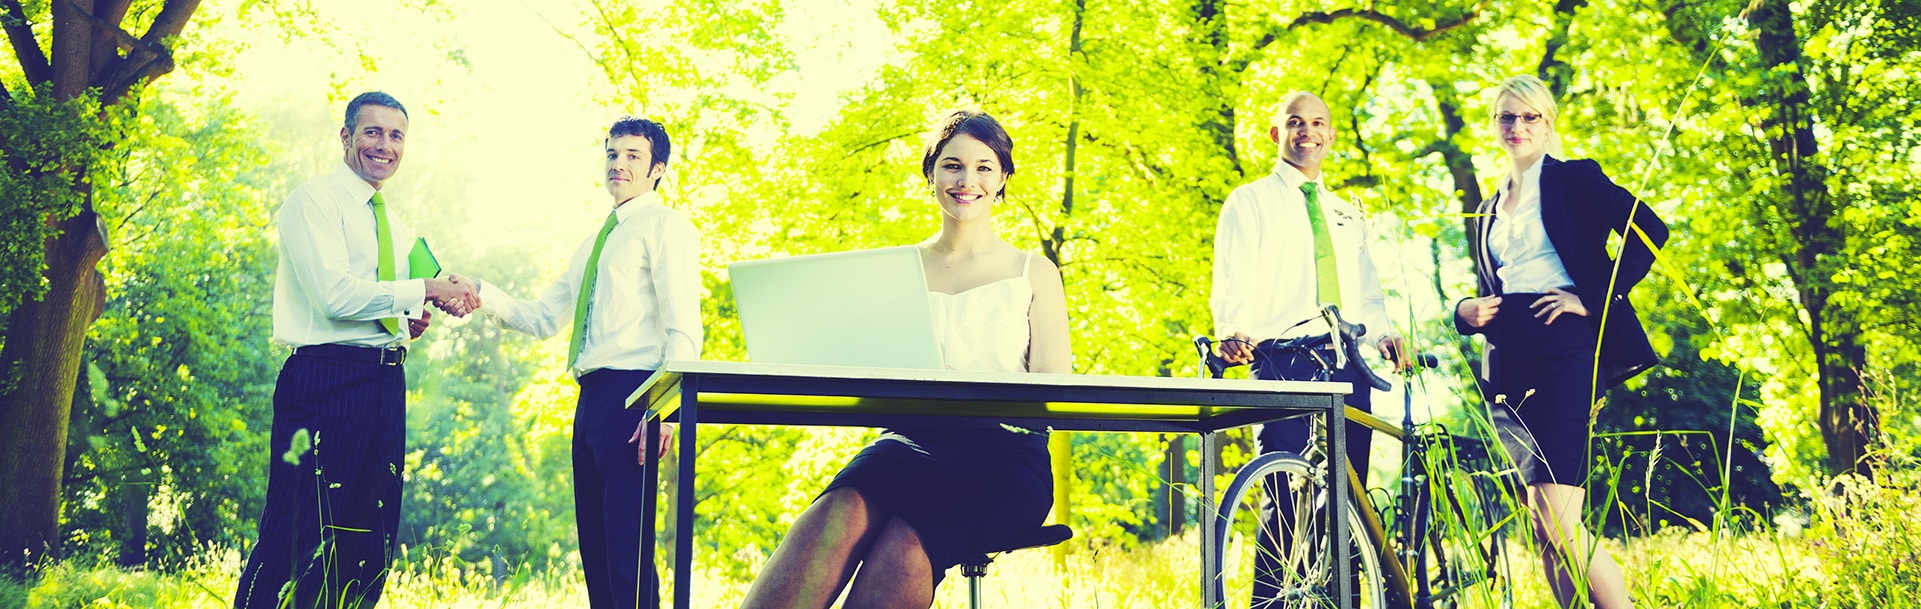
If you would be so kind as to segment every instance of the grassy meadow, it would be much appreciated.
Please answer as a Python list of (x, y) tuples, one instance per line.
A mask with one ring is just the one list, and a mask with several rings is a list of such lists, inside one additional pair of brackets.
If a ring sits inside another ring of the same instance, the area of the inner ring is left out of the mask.
[[(1652, 535), (1603, 542), (1627, 568), (1636, 600), (1641, 607), (1830, 609), (1915, 606), (1921, 595), (1921, 495), (1913, 490), (1914, 476), (1891, 476), (1882, 484), (1844, 484), (1805, 514), (1786, 513), (1773, 525), (1745, 530), (1689, 530), (1675, 526)], [(1056, 569), (1049, 551), (1022, 551), (1005, 556), (990, 567), (984, 595), (988, 607), (1087, 609), (1140, 609), (1199, 606), (1197, 539), (1192, 529), (1182, 536), (1129, 551), (1071, 543), (1064, 569)], [(43, 608), (190, 608), (227, 606), (241, 561), (239, 551), (214, 549), (169, 572), (86, 567), (69, 562), (47, 569), (31, 587), (10, 581), (0, 586), (0, 606)], [(415, 556), (400, 563), (380, 605), (393, 609), (561, 608), (586, 606), (579, 572), (567, 568), (536, 572)], [(1463, 607), (1496, 607), (1506, 591), (1520, 609), (1555, 606), (1537, 569), (1517, 561), (1514, 579), (1466, 598)], [(696, 577), (695, 607), (730, 607), (738, 603), (747, 583), (702, 572)], [(966, 585), (956, 569), (938, 591), (935, 608), (967, 608)], [(1528, 550), (1512, 541), (1507, 551), (1518, 559)]]

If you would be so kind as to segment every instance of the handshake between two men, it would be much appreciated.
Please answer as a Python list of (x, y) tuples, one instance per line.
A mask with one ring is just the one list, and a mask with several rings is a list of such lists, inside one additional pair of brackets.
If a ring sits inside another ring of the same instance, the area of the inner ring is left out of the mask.
[[(481, 308), (479, 294), (480, 284), (478, 280), (463, 277), (456, 274), (448, 274), (446, 278), (424, 278), (426, 300), (442, 311), (456, 317), (464, 317)], [(425, 310), (420, 318), (409, 320), (410, 337), (417, 339), (425, 332), (431, 322), (432, 312)]]

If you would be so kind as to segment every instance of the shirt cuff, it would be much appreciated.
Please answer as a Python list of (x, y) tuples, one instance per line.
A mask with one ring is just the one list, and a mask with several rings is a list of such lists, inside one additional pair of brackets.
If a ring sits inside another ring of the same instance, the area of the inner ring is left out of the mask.
[(425, 313), (425, 292), (424, 279), (412, 279), (401, 281), (393, 282), (394, 296), (394, 311), (396, 315), (410, 319), (418, 319)]

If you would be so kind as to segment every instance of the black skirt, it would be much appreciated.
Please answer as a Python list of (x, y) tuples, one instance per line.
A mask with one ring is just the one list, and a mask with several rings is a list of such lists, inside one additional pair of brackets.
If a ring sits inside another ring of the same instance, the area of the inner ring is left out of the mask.
[(824, 492), (844, 487), (859, 490), (864, 500), (880, 512), (902, 518), (914, 528), (929, 559), (936, 587), (946, 571), (967, 557), (1002, 548), (1014, 538), (1041, 526), (1052, 506), (1053, 486), (1045, 433), (1002, 428), (997, 425), (938, 429), (888, 430), (849, 461)]
[(1492, 363), (1487, 403), (1495, 430), (1526, 484), (1547, 483), (1583, 486), (1590, 472), (1591, 413), (1606, 380), (1595, 381), (1596, 328), (1590, 318), (1563, 314), (1550, 325), (1529, 306), (1543, 295), (1537, 293), (1502, 294), (1503, 303), (1485, 336), (1498, 348), (1498, 359)]

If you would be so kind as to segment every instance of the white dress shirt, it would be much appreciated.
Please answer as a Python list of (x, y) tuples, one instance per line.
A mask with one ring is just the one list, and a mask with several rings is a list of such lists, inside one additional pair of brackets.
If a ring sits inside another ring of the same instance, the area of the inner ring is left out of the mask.
[[(627, 201), (615, 210), (617, 221), (603, 246), (588, 315), (583, 345), (573, 371), (577, 376), (599, 369), (655, 370), (666, 360), (699, 358), (703, 336), (700, 306), (699, 241), (694, 227), (683, 213), (665, 206), (657, 192), (650, 191)], [(565, 271), (534, 300), (519, 300), (488, 282), (482, 282), (480, 312), (508, 328), (543, 338), (571, 332), (578, 291), (598, 230), (581, 242)]]
[[(1314, 240), (1300, 186), (1310, 180), (1286, 161), (1277, 161), (1271, 174), (1232, 190), (1221, 212), (1216, 232), (1211, 306), (1218, 338), (1241, 332), (1258, 341), (1327, 333), (1326, 325), (1317, 321), (1297, 326), (1303, 320), (1319, 318)], [(1366, 324), (1365, 342), (1373, 346), (1394, 330), (1385, 308), (1385, 299), (1367, 246), (1369, 233), (1362, 213), (1316, 180), (1319, 200), (1335, 253), (1340, 285), (1342, 317), (1349, 322)]]
[(1567, 288), (1574, 285), (1545, 229), (1542, 216), (1540, 192), (1540, 180), (1544, 156), (1521, 174), (1519, 181), (1526, 185), (1522, 195), (1515, 199), (1512, 211), (1505, 210), (1511, 180), (1501, 180), (1493, 207), (1487, 243), (1503, 293), (1544, 293), (1553, 288)]
[[(406, 342), (407, 324), (401, 323), (399, 333), (389, 333), (377, 320), (384, 318), (418, 318), (423, 311), (425, 292), (424, 280), (378, 281), (376, 228), (371, 199), (376, 190), (342, 162), (335, 171), (302, 184), (290, 194), (277, 213), (279, 240), (273, 311), (275, 342), (296, 347), (328, 343), (376, 347), (396, 346)], [(408, 254), (414, 240), (413, 232), (398, 217), (390, 200), (387, 205), (389, 236), (393, 244), (395, 278), (409, 277)]]

